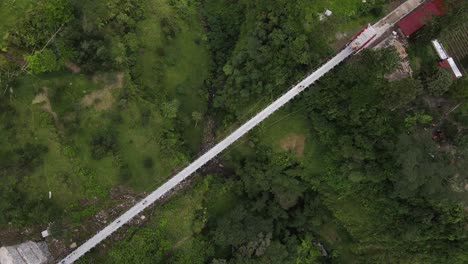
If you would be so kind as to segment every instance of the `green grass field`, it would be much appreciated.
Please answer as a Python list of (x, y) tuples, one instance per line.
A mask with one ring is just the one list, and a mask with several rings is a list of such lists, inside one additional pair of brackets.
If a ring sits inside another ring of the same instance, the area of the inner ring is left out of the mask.
[[(336, 38), (336, 33), (347, 34), (347, 37), (351, 38), (354, 33), (368, 23), (374, 22), (377, 18), (371, 14), (363, 15), (359, 13), (359, 9), (371, 8), (375, 5), (370, 1), (365, 3), (361, 0), (348, 0), (344, 1), (336, 0), (319, 0), (312, 3), (306, 3), (302, 4), (303, 8), (305, 11), (306, 16), (304, 20), (304, 26), (307, 31), (316, 33), (317, 27), (327, 29), (325, 30), (321, 30), (321, 34), (328, 37), (328, 43), (333, 49), (337, 48), (336, 43), (341, 43), (342, 41)], [(322, 14), (327, 10), (333, 11), (331, 17), (327, 17), (322, 21), (318, 21), (319, 14)]]
[[(23, 186), (31, 197), (46, 198), (50, 190), (53, 193), (54, 201), (60, 205), (64, 206), (82, 197), (85, 191), (85, 187), (83, 183), (87, 179), (81, 179), (77, 173), (82, 164), (88, 161), (85, 159), (79, 161), (68, 151), (69, 147), (65, 140), (60, 136), (59, 128), (56, 127), (52, 115), (40, 108), (45, 104), (32, 104), (32, 101), (42, 88), (47, 88), (51, 94), (55, 92), (54, 88), (66, 87), (69, 92), (65, 92), (62, 96), (59, 103), (55, 104), (55, 100), (51, 100), (52, 111), (56, 112), (60, 118), (74, 102), (80, 99), (84, 91), (90, 91), (98, 87), (82, 76), (73, 76), (64, 72), (63, 74), (54, 76), (46, 76), (34, 78), (24, 78), (16, 91), (14, 102), (18, 115), (15, 121), (17, 127), (21, 127), (16, 135), (19, 142), (28, 143), (41, 144), (48, 147), (48, 151), (44, 158), (43, 165), (25, 178)], [(99, 177), (99, 185), (108, 187), (111, 181), (103, 177)], [(104, 167), (111, 168), (106, 161), (96, 167), (100, 168)], [(82, 154), (87, 152), (78, 152)]]
[[(106, 98), (110, 103), (106, 109), (99, 109), (94, 106), (102, 101), (99, 97), (87, 107), (83, 107), (83, 97), (104, 90), (115, 81), (116, 72), (102, 73), (89, 76), (81, 74), (72, 74), (65, 71), (56, 73), (21, 77), (12, 99), (13, 105), (17, 112), (14, 125), (19, 128), (15, 136), (20, 144), (32, 143), (47, 146), (48, 151), (44, 156), (42, 164), (22, 180), (21, 187), (30, 200), (48, 200), (48, 191), (52, 192), (51, 202), (64, 210), (79, 213), (83, 209), (75, 205), (84, 198), (99, 197), (104, 204), (111, 187), (123, 183), (139, 191), (151, 191), (171, 176), (173, 171), (188, 161), (190, 155), (197, 153), (200, 148), (203, 123), (196, 124), (192, 117), (193, 111), (203, 114), (206, 110), (206, 94), (203, 84), (209, 73), (208, 63), (209, 57), (205, 42), (199, 40), (203, 39), (203, 30), (199, 22), (193, 1), (183, 1), (172, 7), (167, 1), (149, 1), (145, 20), (139, 22), (136, 34), (141, 48), (133, 72), (137, 79), (137, 89), (130, 81), (130, 75), (124, 72), (123, 86), (114, 88)], [(113, 133), (116, 139), (117, 151), (109, 152), (99, 159), (93, 158), (91, 142), (97, 133)], [(175, 99), (180, 101), (177, 117), (172, 121), (167, 121), (161, 114), (161, 103)], [(161, 148), (166, 141), (163, 137), (164, 129), (172, 126), (176, 128), (175, 132), (180, 134), (169, 153)], [(161, 20), (167, 16), (177, 29), (172, 39), (166, 39), (161, 32)], [(46, 89), (51, 111), (43, 110), (49, 103), (44, 101), (32, 105), (32, 101)], [(135, 91), (139, 89), (154, 96), (154, 101)], [(131, 93), (122, 101), (124, 93)], [(50, 111), (57, 115), (56, 121)], [(122, 174), (122, 168), (126, 169), (125, 175)], [(42, 222), (53, 221), (45, 218)], [(143, 165), (149, 160), (150, 165)]]
[(289, 110), (281, 109), (274, 114), (263, 123), (261, 124), (260, 128), (262, 141), (271, 146), (276, 150), (280, 151), (284, 150), (281, 146), (280, 141), (287, 139), (288, 136), (293, 135), (304, 136), (305, 138), (309, 138), (309, 128), (307, 125), (307, 121), (304, 115), (300, 113), (300, 110)]
[(16, 1), (4, 1), (0, 2), (0, 17), (2, 17), (2, 23), (0, 23), (0, 50), (6, 51), (6, 47), (4, 46), (7, 33), (18, 19), (24, 15), (34, 2), (30, 0), (20, 0)]
[[(174, 7), (170, 7), (166, 1), (154, 0), (147, 3), (147, 19), (140, 23), (138, 34), (144, 51), (139, 57), (136, 67), (138, 72), (141, 72), (141, 80), (143, 85), (154, 88), (155, 93), (167, 96), (167, 100), (178, 99), (180, 104), (179, 123), (183, 137), (191, 151), (196, 153), (199, 149), (201, 142), (202, 125), (195, 123), (192, 119), (192, 112), (198, 112), (203, 114), (206, 110), (206, 93), (202, 84), (209, 74), (209, 56), (206, 43), (202, 41), (204, 33), (197, 16), (195, 5), (192, 1), (181, 1)], [(174, 38), (169, 41), (162, 39), (161, 18), (170, 18), (174, 28), (178, 32)], [(162, 79), (157, 78), (152, 70), (160, 67), (164, 73)]]
[(315, 1), (313, 5), (310, 5), (310, 9), (312, 12), (319, 13), (323, 12), (327, 9), (331, 10), (334, 13), (338, 16), (352, 16), (356, 14), (356, 9), (361, 5), (362, 5), (366, 4), (361, 1), (363, 0), (349, 0), (345, 1), (335, 0), (318, 0), (320, 1)]

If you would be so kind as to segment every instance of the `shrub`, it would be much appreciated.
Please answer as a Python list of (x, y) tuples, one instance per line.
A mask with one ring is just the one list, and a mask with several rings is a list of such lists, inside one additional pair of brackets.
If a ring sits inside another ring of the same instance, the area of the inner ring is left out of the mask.
[(150, 157), (146, 157), (143, 162), (143, 164), (146, 169), (150, 169), (153, 168), (154, 163), (152, 158)]
[(114, 133), (103, 132), (99, 132), (93, 136), (91, 142), (90, 141), (91, 147), (92, 157), (97, 160), (101, 159), (106, 155), (111, 152), (115, 152), (118, 150), (116, 137)]

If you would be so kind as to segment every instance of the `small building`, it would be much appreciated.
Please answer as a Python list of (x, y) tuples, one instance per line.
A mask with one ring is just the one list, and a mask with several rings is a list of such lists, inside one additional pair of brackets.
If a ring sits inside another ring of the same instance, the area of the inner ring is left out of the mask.
[(434, 16), (440, 16), (446, 14), (443, 8), (443, 4), (442, 0), (432, 0), (423, 4), (408, 15), (399, 21), (397, 24), (402, 33), (407, 37), (408, 37), (418, 30), (423, 26), (429, 22)]
[(327, 9), (322, 13), (317, 14), (319, 15), (319, 20), (322, 21), (326, 19), (326, 17), (330, 17), (333, 13), (331, 10)]
[(461, 78), (462, 74), (460, 70), (456, 64), (453, 58), (449, 56), (442, 44), (437, 39), (431, 41), (434, 48), (440, 59), (441, 60), (437, 63), (440, 67), (449, 69), (452, 73), (452, 75), (456, 78)]
[(43, 231), (42, 230), (41, 235), (44, 239), (45, 238), (49, 236), (49, 233), (47, 229)]

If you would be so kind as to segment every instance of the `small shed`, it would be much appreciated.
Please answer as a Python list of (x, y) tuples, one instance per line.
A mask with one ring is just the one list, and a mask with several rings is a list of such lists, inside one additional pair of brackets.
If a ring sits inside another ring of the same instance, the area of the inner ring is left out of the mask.
[(45, 238), (49, 236), (49, 233), (47, 229), (43, 231), (42, 230), (41, 235), (44, 239)]

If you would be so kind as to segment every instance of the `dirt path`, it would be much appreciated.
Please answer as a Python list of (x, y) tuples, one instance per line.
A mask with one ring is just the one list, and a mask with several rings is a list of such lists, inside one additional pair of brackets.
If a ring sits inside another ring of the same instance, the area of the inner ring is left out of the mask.
[(55, 125), (59, 130), (60, 132), (63, 131), (63, 126), (60, 122), (57, 113), (53, 111), (48, 95), (48, 89), (44, 87), (42, 93), (39, 94), (33, 99), (32, 104), (40, 104), (42, 103), (41, 109), (48, 113), (52, 115), (53, 119), (54, 119)]
[(65, 65), (71, 72), (76, 74), (81, 72), (81, 68), (77, 65), (69, 61), (67, 61), (66, 63), (65, 61)]
[(193, 236), (191, 235), (189, 236), (187, 236), (178, 241), (173, 245), (172, 250), (173, 251), (174, 251), (184, 244), (187, 241)]

